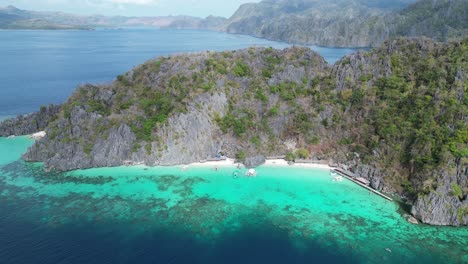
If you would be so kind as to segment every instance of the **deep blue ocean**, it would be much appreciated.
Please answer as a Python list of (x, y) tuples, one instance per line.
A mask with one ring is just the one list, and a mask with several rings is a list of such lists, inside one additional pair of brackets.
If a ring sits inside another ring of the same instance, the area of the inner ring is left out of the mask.
[[(240, 35), (233, 35), (211, 31), (189, 30), (122, 29), (121, 30), (69, 31), (0, 31), (0, 117), (26, 113), (35, 111), (42, 105), (64, 102), (78, 85), (86, 83), (102, 83), (109, 82), (117, 76), (150, 59), (158, 56), (184, 52), (193, 52), (206, 50), (217, 51), (238, 49), (254, 46), (262, 46), (278, 48), (286, 48), (288, 44), (281, 43)], [(327, 59), (330, 63), (334, 63), (346, 54), (353, 52), (353, 49), (341, 49), (317, 47), (311, 47)]]

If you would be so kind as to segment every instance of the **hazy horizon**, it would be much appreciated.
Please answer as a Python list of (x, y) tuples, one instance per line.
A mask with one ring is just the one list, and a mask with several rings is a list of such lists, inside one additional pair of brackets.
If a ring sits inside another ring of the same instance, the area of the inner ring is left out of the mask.
[(84, 15), (128, 16), (159, 16), (182, 15), (201, 17), (206, 17), (210, 15), (226, 17), (227, 18), (233, 14), (241, 4), (248, 3), (260, 2), (260, 0), (225, 0), (221, 1), (217, 0), (35, 0), (32, 4), (30, 0), (0, 0), (0, 7), (12, 5), (20, 9), (35, 11), (40, 11), (63, 12)]

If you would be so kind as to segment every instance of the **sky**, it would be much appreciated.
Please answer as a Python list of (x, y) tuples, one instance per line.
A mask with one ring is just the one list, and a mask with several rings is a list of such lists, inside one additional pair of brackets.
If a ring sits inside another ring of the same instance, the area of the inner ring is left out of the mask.
[(88, 15), (98, 14), (107, 15), (144, 16), (190, 15), (192, 16), (203, 17), (210, 15), (229, 17), (234, 13), (241, 4), (245, 3), (260, 2), (260, 0), (0, 0), (0, 6), (5, 6), (12, 5), (18, 8), (22, 9), (40, 11), (60, 11), (70, 13)]

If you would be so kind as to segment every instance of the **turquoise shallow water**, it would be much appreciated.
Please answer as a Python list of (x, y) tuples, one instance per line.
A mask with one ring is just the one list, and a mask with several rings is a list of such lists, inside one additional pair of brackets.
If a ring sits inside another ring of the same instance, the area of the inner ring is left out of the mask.
[[(123, 250), (127, 257), (139, 254), (139, 260), (166, 255), (147, 246), (157, 244), (179, 257), (168, 263), (256, 263), (260, 262), (279, 263), (308, 263), (319, 260), (329, 263), (468, 263), (468, 228), (437, 227), (409, 224), (399, 214), (397, 205), (369, 193), (349, 181), (333, 182), (328, 170), (282, 167), (259, 167), (257, 178), (233, 177), (234, 168), (226, 167), (217, 171), (207, 168), (190, 166), (186, 171), (177, 166), (158, 168), (133, 167), (105, 168), (71, 172), (62, 174), (43, 172), (41, 163), (27, 164), (19, 160), (20, 155), (32, 142), (23, 136), (13, 139), (0, 138), (0, 205), (9, 213), (1, 215), (0, 237), (9, 237), (9, 245), (23, 241), (9, 231), (29, 237), (39, 237), (37, 244), (39, 254), (49, 247), (55, 247), (53, 256), (73, 256), (72, 261), (62, 263), (78, 263), (87, 261), (76, 247), (48, 242), (61, 240), (52, 235), (54, 231), (82, 233), (92, 229), (95, 236), (86, 237), (87, 243), (112, 244), (110, 237), (120, 242), (111, 250)], [(3, 250), (0, 245), (0, 255), (5, 254), (12, 260), (28, 262), (8, 250)], [(19, 222), (26, 226), (35, 225), (34, 231), (15, 230)], [(191, 256), (190, 261), (178, 255)], [(136, 244), (139, 250), (131, 250)]]

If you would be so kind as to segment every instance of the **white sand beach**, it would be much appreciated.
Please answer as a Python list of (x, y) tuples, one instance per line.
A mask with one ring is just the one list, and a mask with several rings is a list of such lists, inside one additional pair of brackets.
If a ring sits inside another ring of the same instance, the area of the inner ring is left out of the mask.
[(228, 159), (217, 161), (208, 161), (192, 163), (188, 165), (184, 165), (186, 166), (190, 166), (207, 167), (214, 167), (216, 166), (221, 167), (232, 166), (236, 166), (240, 163), (236, 163), (235, 160), (236, 159), (226, 158)]
[[(317, 169), (325, 169), (329, 170), (333, 168), (325, 164), (305, 163), (296, 163), (290, 166), (287, 161), (283, 159), (272, 159), (270, 160), (266, 160), (262, 166), (282, 166), (282, 167), (286, 166), (306, 168)], [(226, 160), (216, 161), (197, 162), (182, 166), (187, 168), (192, 167), (213, 167), (211, 168), (218, 167), (235, 167), (239, 165), (244, 166), (240, 163), (235, 163), (235, 159), (227, 158)]]
[(289, 165), (287, 161), (283, 159), (273, 159), (269, 160), (266, 160), (265, 164), (263, 165), (268, 166), (289, 166), (294, 167), (311, 168), (328, 169), (332, 169), (331, 167), (326, 164), (310, 163), (294, 163), (293, 165)]

